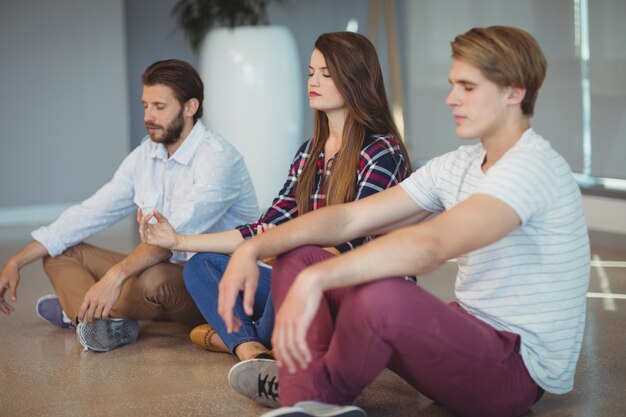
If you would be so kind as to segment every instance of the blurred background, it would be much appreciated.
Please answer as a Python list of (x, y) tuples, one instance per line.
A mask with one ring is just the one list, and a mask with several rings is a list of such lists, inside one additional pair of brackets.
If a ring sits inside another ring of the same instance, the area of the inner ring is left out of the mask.
[[(458, 146), (449, 109), (443, 104), (448, 90), (447, 74), (450, 62), (450, 40), (473, 27), (500, 24), (522, 27), (536, 37), (548, 59), (548, 75), (538, 100), (533, 125), (569, 162), (585, 192), (585, 205), (592, 236), (607, 244), (626, 246), (626, 84), (623, 79), (626, 72), (626, 0), (395, 0), (293, 0), (268, 4), (269, 24), (287, 27), (295, 37), (300, 63), (303, 110), (298, 144), (312, 134), (312, 114), (305, 99), (307, 67), (315, 39), (320, 33), (350, 29), (366, 35), (376, 32), (375, 42), (384, 71), (390, 101), (402, 104), (405, 138), (415, 165)], [(141, 74), (147, 66), (158, 59), (175, 58), (186, 60), (198, 67), (199, 59), (170, 13), (177, 0), (22, 0), (18, 2), (1, 0), (0, 11), (0, 226), (48, 223), (65, 208), (85, 198), (110, 179), (123, 157), (144, 138)], [(394, 21), (387, 20), (383, 5), (392, 6)], [(291, 159), (284, 160), (285, 174)]]

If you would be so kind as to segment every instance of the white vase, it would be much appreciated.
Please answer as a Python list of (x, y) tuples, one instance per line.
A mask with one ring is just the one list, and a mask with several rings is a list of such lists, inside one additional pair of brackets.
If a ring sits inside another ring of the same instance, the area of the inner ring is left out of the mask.
[(242, 153), (254, 184), (261, 210), (265, 210), (277, 194), (286, 179), (290, 163), (299, 145), (302, 141), (302, 119), (303, 91), (306, 86), (305, 70), (301, 67), (294, 38), (287, 28), (276, 26), (243, 26), (232, 29), (222, 28), (211, 30), (203, 42), (200, 52), (200, 71), (205, 87), (204, 114), (203, 118), (207, 126), (222, 135)]

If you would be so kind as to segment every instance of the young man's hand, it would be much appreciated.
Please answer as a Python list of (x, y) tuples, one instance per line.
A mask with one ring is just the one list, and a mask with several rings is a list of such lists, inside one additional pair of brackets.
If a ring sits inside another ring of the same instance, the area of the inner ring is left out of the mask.
[[(243, 304), (245, 313), (251, 317), (253, 313), (254, 302), (258, 281), (259, 272), (256, 258), (250, 251), (242, 250), (236, 250), (233, 254), (219, 285), (218, 308), (218, 312), (224, 321), (228, 332), (231, 333), (239, 330), (241, 323), (239, 319), (233, 314), (235, 303), (240, 292), (243, 292)], [(245, 242), (240, 245), (240, 247), (245, 246)]]
[(315, 278), (311, 273), (312, 269), (308, 268), (302, 271), (291, 286), (276, 316), (272, 339), (273, 351), (280, 366), (286, 365), (290, 373), (294, 373), (297, 365), (304, 370), (311, 363), (312, 357), (306, 338), (310, 325), (318, 310), (323, 293)]

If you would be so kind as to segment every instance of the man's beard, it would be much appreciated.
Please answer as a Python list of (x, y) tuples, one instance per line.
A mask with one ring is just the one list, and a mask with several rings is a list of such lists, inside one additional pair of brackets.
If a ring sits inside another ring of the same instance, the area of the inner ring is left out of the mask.
[(183, 130), (184, 124), (183, 111), (181, 110), (175, 119), (165, 128), (159, 125), (149, 123), (145, 123), (146, 128), (159, 128), (163, 129), (163, 134), (160, 139), (152, 135), (149, 137), (155, 142), (160, 143), (164, 145), (170, 145), (174, 144), (179, 140)]

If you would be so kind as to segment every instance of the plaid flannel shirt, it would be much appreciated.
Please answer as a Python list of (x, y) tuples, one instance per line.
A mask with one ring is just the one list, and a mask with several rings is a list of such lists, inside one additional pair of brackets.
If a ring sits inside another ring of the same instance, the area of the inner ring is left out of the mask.
[[(355, 200), (361, 199), (398, 184), (410, 174), (407, 164), (402, 154), (396, 138), (391, 135), (370, 135), (364, 142), (358, 163), (356, 195)], [(264, 212), (256, 223), (237, 226), (244, 240), (255, 236), (257, 226), (262, 223), (273, 224), (279, 224), (294, 218), (299, 214), (295, 197), (296, 182), (310, 156), (311, 139), (300, 147), (291, 165), (287, 179), (279, 194), (273, 201), (271, 206)], [(326, 196), (323, 186), (331, 171), (334, 161), (334, 157), (330, 159), (324, 173), (324, 154), (322, 150), (317, 160), (317, 169), (314, 189), (311, 194), (311, 206), (313, 210), (324, 207), (326, 203)], [(374, 237), (370, 236), (355, 239), (338, 246), (340, 252), (351, 250)]]

